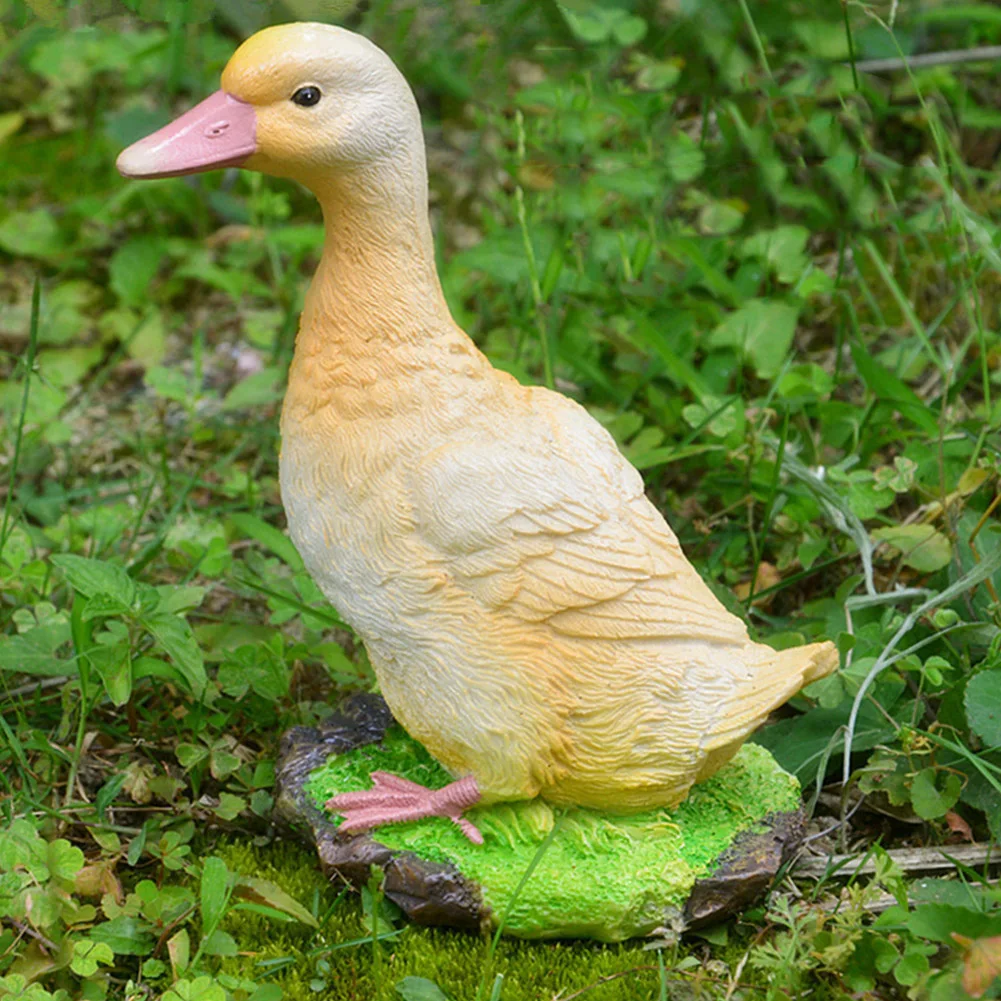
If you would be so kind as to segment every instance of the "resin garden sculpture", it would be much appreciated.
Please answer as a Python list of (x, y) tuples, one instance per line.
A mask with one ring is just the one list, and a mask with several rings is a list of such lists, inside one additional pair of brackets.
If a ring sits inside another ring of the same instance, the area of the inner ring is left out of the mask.
[(382, 693), (394, 717), (454, 780), (434, 791), (377, 769), (373, 788), (334, 795), (328, 804), (347, 832), (431, 815), (452, 818), (474, 842), (482, 835), (462, 814), (471, 806), (530, 800), (621, 815), (675, 806), (726, 763), (773, 708), (838, 664), (834, 646), (824, 642), (779, 652), (751, 640), (742, 621), (725, 610), (686, 559), (672, 530), (644, 494), (643, 482), (601, 425), (578, 403), (545, 388), (524, 386), (492, 365), (452, 319), (438, 279), (428, 211), (426, 164), (420, 117), (411, 89), (387, 55), (360, 35), (330, 25), (299, 23), (265, 29), (239, 47), (222, 74), (222, 89), (166, 127), (122, 152), (117, 167), (128, 178), (156, 178), (236, 166), (298, 181), (314, 192), (322, 207), (326, 236), (322, 261), (307, 293), (282, 415), (281, 488), (291, 536), (313, 578), (366, 645)]

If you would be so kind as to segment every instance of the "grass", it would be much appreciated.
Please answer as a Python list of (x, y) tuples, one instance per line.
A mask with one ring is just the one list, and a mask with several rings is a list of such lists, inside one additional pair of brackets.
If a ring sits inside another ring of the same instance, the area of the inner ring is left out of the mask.
[[(278, 929), (259, 916), (238, 914), (229, 919), (226, 926), (239, 940), (260, 943), (256, 956), (226, 962), (231, 970), (279, 970), (287, 997), (345, 999), (368, 997), (400, 998), (392, 986), (408, 977), (434, 981), (452, 997), (473, 999), (483, 986), (482, 998), (489, 998), (494, 978), (483, 978), (489, 945), (467, 933), (409, 927), (384, 945), (383, 989), (373, 982), (370, 931), (354, 909), (338, 908), (316, 934), (289, 925)], [(660, 978), (656, 956), (636, 945), (592, 946), (567, 941), (543, 944), (501, 939), (495, 963), (504, 973), (503, 997), (552, 997), (563, 991), (565, 997), (590, 986), (590, 996), (609, 1001), (658, 997)], [(310, 857), (302, 849), (290, 847), (267, 853), (264, 861), (244, 845), (228, 844), (221, 851), (230, 866), (261, 872), (291, 888), (303, 899), (326, 891)], [(699, 973), (689, 967), (672, 978), (675, 983), (687, 983), (696, 978), (708, 984), (720, 973)], [(332, 966), (327, 975), (316, 967), (326, 958)], [(331, 952), (330, 947), (353, 941), (354, 945)], [(323, 979), (322, 991), (310, 987), (311, 981)]]
[[(1001, 127), (995, 69), (989, 62), (867, 73), (865, 60), (999, 43), (1001, 26), (991, 4), (762, 2), (608, 0), (337, 4), (209, 2), (88, 5), (43, 0), (6, 6), (0, 36), (0, 492), (0, 997), (278, 998), (540, 998), (931, 997), (997, 994), (998, 892), (982, 870), (960, 870), (952, 880), (909, 880), (879, 848), (995, 840), (1001, 831), (1001, 641), (998, 626), (999, 232)], [(780, 647), (827, 636), (843, 651), (843, 670), (801, 694), (756, 736), (806, 788), (817, 848), (874, 851), (879, 871), (869, 884), (776, 885), (765, 904), (709, 938), (613, 946), (502, 943), (402, 926), (375, 884), (360, 900), (329, 885), (269, 828), (276, 740), (284, 728), (321, 719), (342, 690), (372, 685), (364, 651), (311, 583), (285, 534), (277, 483), (277, 416), (304, 285), (316, 262), (322, 233), (313, 201), (296, 187), (237, 172), (153, 183), (125, 183), (112, 169), (116, 151), (212, 90), (235, 43), (265, 22), (294, 16), (333, 17), (382, 43), (413, 83), (424, 112), (442, 282), (455, 315), (500, 368), (579, 398), (615, 435), (706, 580), (759, 637)]]

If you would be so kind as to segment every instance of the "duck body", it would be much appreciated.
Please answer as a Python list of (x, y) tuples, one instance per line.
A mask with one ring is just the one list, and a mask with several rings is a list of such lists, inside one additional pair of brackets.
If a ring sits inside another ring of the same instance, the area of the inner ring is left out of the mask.
[[(281, 489), (291, 537), (318, 585), (365, 643), (383, 695), (402, 726), (485, 802), (533, 798), (624, 812), (675, 804), (731, 757), (770, 710), (838, 664), (830, 642), (779, 652), (751, 641), (743, 623), (723, 608), (685, 558), (672, 530), (645, 496), (642, 480), (609, 435), (578, 403), (547, 389), (525, 386), (494, 368), (451, 318), (438, 279), (427, 209), (427, 179), (419, 112), (408, 86), (386, 54), (358, 35), (327, 25), (298, 24), (266, 29), (244, 43), (224, 71), (221, 91), (180, 120), (188, 131), (165, 129), (122, 154), (119, 168), (132, 177), (185, 172), (227, 162), (299, 180), (317, 193), (327, 233), (322, 260), (306, 297), (282, 418)], [(234, 122), (253, 121), (252, 150), (245, 126), (219, 133), (218, 109), (235, 102)], [(216, 146), (183, 147), (203, 124)]]
[[(324, 289), (314, 283), (309, 295), (282, 420), (281, 486), (291, 536), (314, 579), (365, 643), (386, 701), (401, 724), (455, 776), (474, 775), (484, 801), (535, 797), (617, 811), (672, 805), (729, 758), (771, 709), (831, 665), (831, 647), (823, 644), (782, 654), (750, 641), (743, 623), (725, 611), (684, 557), (673, 531), (645, 496), (642, 480), (608, 434), (579, 404), (541, 387), (525, 387), (491, 366), (461, 330), (449, 324), (411, 339), (339, 336), (338, 373), (308, 362), (311, 342), (328, 343), (335, 312), (313, 305)], [(312, 317), (325, 317), (323, 332), (310, 332)]]

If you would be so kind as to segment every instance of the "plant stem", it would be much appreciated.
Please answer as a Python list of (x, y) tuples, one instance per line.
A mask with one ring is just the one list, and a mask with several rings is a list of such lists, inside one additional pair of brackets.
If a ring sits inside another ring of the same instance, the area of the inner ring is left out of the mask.
[(25, 366), (25, 380), (18, 422), (15, 430), (14, 447), (9, 474), (9, 486), (5, 499), (2, 523), (0, 523), (0, 558), (2, 556), (9, 532), (11, 507), (15, 490), (17, 473), (20, 460), (24, 428), (29, 400), (31, 377), (34, 367), (38, 338), (40, 306), (40, 281), (37, 274), (33, 285), (27, 354)]

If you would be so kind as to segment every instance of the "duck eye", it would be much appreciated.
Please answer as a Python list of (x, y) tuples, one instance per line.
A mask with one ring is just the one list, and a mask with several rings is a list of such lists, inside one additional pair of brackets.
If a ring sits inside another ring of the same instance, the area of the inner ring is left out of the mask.
[(312, 86), (304, 86), (295, 91), (291, 99), (293, 103), (303, 107), (310, 107), (315, 105), (319, 102), (321, 95), (319, 88)]

